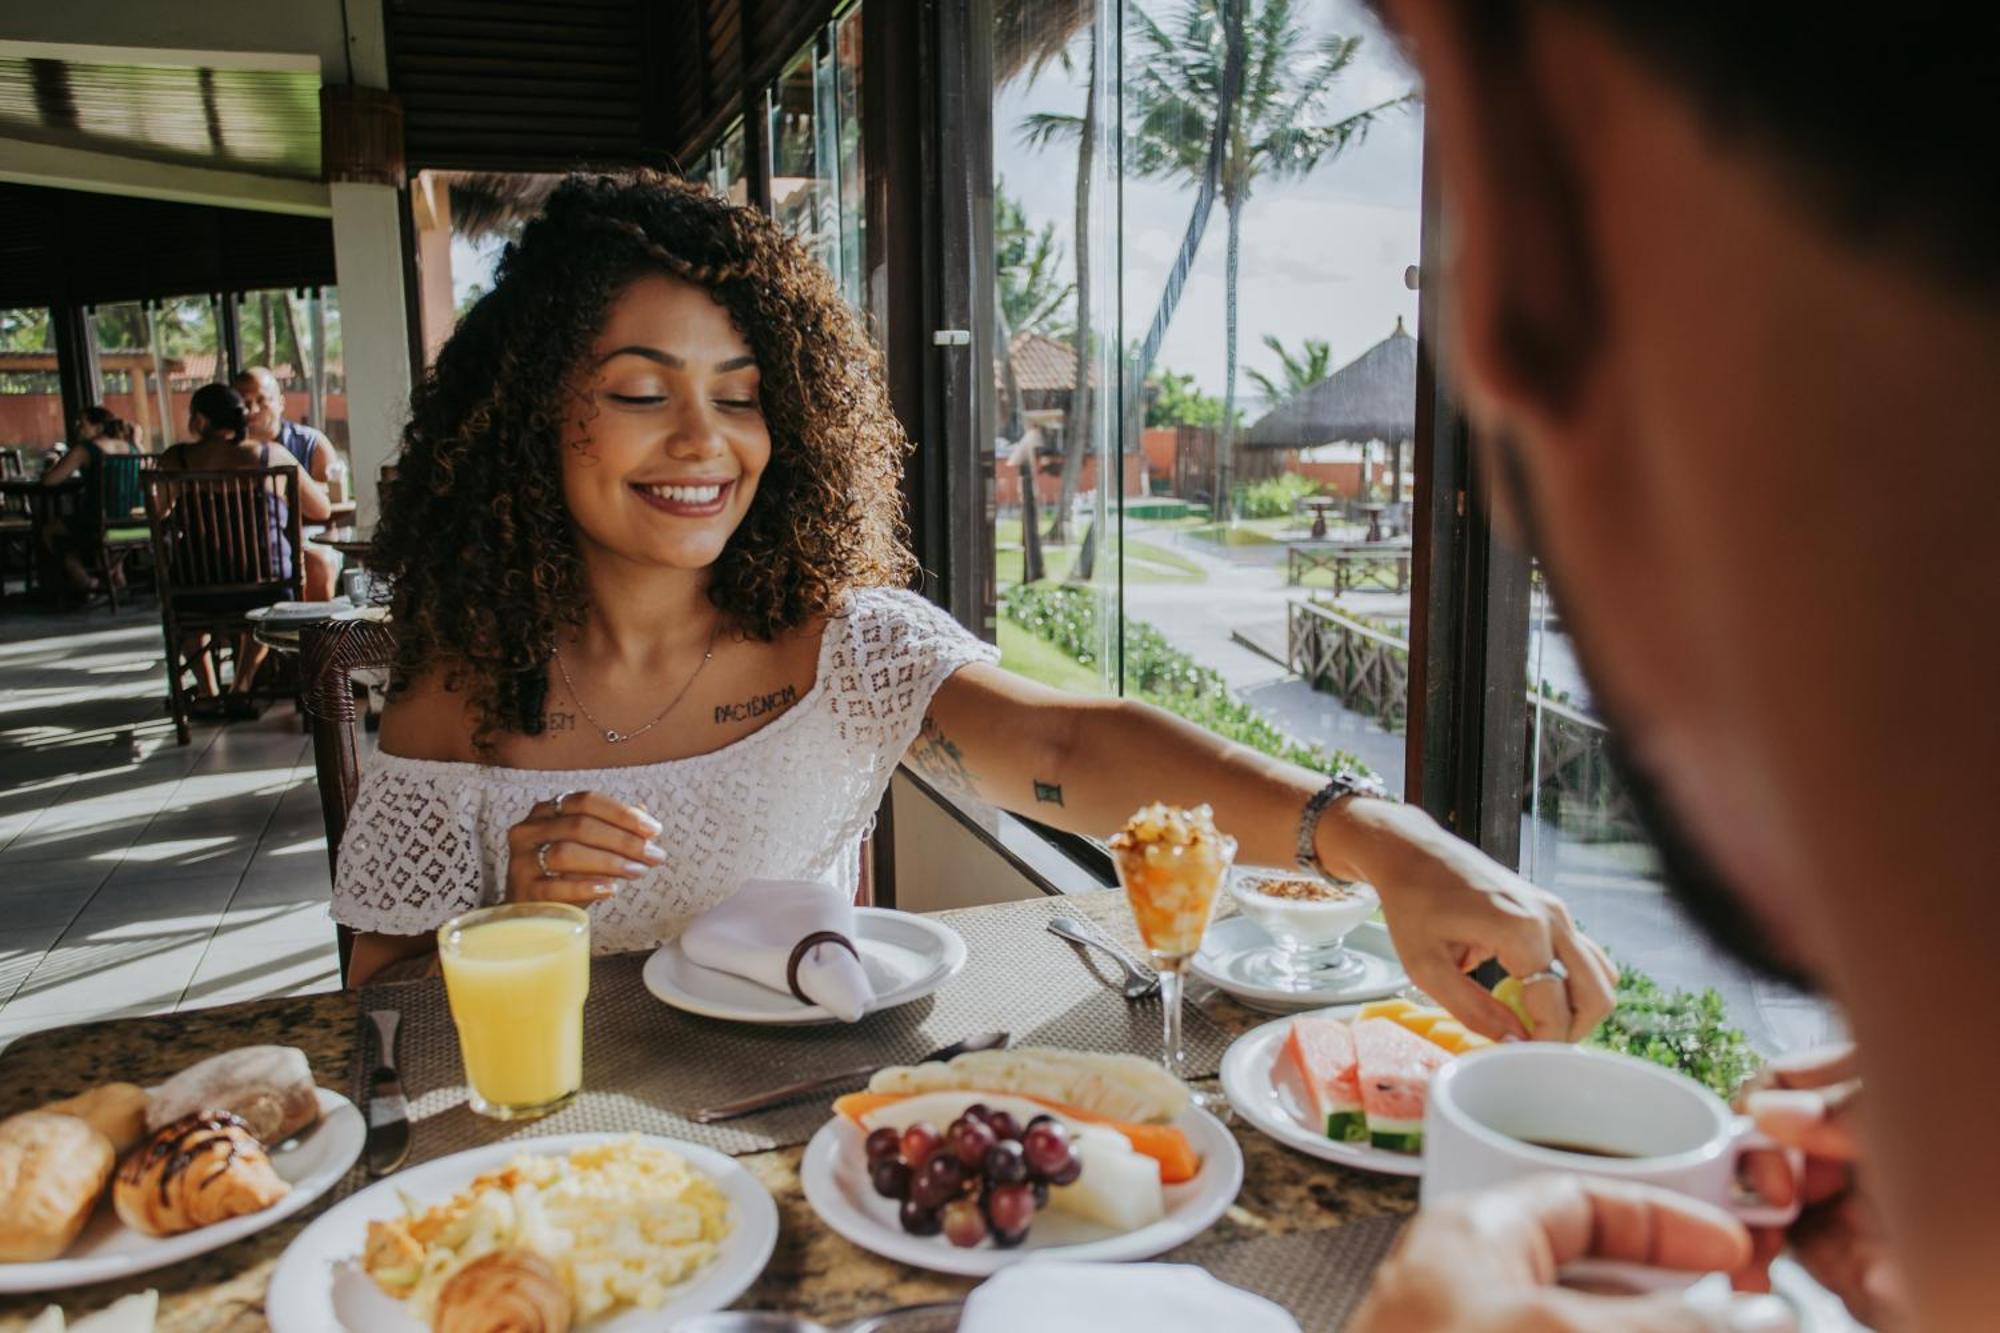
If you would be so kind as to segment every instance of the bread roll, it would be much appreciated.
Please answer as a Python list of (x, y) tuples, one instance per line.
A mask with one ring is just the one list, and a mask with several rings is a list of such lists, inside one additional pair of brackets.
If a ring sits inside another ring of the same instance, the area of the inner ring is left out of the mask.
[(264, 1149), (241, 1118), (226, 1112), (201, 1112), (165, 1126), (119, 1165), (113, 1188), (113, 1202), (120, 1218), (130, 1227), (152, 1236), (172, 1235), (268, 1208), (290, 1191), (290, 1185), (277, 1175)]
[(59, 1257), (81, 1232), (102, 1193), (116, 1159), (109, 1140), (82, 1118), (37, 1110), (0, 1121), (0, 1262), (35, 1262)]
[(146, 1137), (149, 1098), (144, 1089), (129, 1083), (112, 1083), (93, 1088), (77, 1096), (49, 1104), (41, 1109), (48, 1112), (75, 1116), (88, 1122), (110, 1141), (116, 1153), (121, 1156)]
[(558, 1273), (543, 1257), (527, 1249), (503, 1249), (488, 1254), (462, 1267), (440, 1289), (432, 1323), (433, 1333), (563, 1333), (571, 1327), (573, 1314), (571, 1298)]
[(274, 1147), (318, 1119), (318, 1097), (311, 1070), (304, 1054), (295, 1048), (271, 1045), (246, 1047), (216, 1055), (187, 1068), (152, 1091), (147, 1120), (148, 1133), (156, 1133), (166, 1125), (203, 1111), (227, 1111), (241, 1118), (258, 1141)]

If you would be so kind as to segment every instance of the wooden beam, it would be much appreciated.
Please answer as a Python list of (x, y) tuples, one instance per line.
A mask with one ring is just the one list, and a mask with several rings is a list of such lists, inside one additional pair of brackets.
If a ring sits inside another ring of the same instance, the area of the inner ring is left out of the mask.
[(317, 217), (331, 217), (331, 203), (327, 186), (320, 182), (174, 164), (0, 137), (0, 180), (96, 193)]

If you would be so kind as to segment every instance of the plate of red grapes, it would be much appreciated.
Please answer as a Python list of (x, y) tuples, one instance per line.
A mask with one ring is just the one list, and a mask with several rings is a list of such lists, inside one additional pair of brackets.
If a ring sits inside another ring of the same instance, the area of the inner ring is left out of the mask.
[(800, 1166), (806, 1199), (834, 1231), (870, 1252), (919, 1267), (964, 1275), (985, 1275), (1028, 1256), (1092, 1260), (1142, 1259), (1161, 1253), (1201, 1233), (1223, 1213), (1242, 1185), (1241, 1149), (1220, 1121), (1190, 1105), (1171, 1125), (1127, 1126), (1011, 1093), (955, 1090), (898, 1098), (859, 1117), (837, 1116), (813, 1137)]

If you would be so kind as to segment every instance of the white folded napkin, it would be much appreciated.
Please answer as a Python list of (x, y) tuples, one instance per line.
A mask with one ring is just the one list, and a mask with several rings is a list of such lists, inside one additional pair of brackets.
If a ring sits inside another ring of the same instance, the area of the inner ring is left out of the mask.
[(1221, 1328), (1233, 1333), (1299, 1333), (1299, 1325), (1287, 1311), (1266, 1298), (1228, 1286), (1201, 1269), (1187, 1265), (1084, 1263), (1031, 1260), (1002, 1270), (968, 1295), (958, 1327), (960, 1333), (1014, 1333), (1031, 1328), (1037, 1333), (1103, 1333), (1108, 1329), (1143, 1329), (1150, 1333), (1212, 1333)]
[[(794, 949), (804, 937), (820, 931), (834, 931), (852, 941), (857, 938), (853, 904), (834, 886), (817, 882), (750, 880), (743, 883), (733, 896), (693, 921), (681, 937), (682, 950), (694, 963), (743, 977), (790, 996), (786, 970)], [(831, 942), (816, 945), (803, 956), (797, 971), (798, 989), (844, 1022), (861, 1019), (873, 999), (873, 988), (856, 954)]]

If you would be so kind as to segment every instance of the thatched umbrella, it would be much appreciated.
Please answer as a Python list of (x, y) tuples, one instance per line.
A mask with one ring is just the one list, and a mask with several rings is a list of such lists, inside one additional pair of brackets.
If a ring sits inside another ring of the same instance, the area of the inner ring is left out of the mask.
[(1258, 449), (1303, 449), (1336, 442), (1358, 442), (1364, 444), (1364, 489), (1366, 485), (1366, 444), (1377, 439), (1390, 443), (1393, 457), (1392, 500), (1400, 501), (1402, 450), (1414, 433), (1416, 378), (1416, 340), (1406, 331), (1400, 316), (1391, 335), (1336, 371), (1265, 414), (1249, 427), (1243, 438), (1244, 447)]

